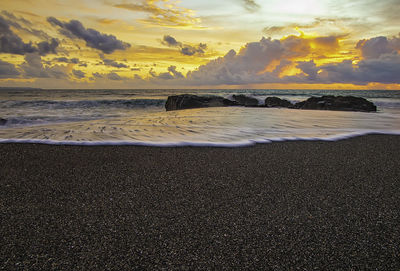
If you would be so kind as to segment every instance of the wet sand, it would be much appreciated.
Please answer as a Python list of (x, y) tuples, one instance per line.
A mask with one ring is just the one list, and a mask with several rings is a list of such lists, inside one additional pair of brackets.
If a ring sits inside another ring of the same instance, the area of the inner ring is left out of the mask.
[(328, 270), (360, 270), (365, 269), (400, 270), (400, 136), (369, 135), (335, 142), (299, 141), (266, 144), (240, 148), (224, 148), (190, 147), (168, 148), (124, 146), (62, 146), (31, 144), (0, 144), (0, 270), (98, 270), (219, 269)]

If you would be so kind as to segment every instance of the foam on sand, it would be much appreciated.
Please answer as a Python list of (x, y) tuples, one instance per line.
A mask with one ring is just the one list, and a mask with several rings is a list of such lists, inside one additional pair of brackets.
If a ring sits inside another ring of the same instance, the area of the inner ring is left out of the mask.
[(167, 142), (145, 141), (126, 141), (122, 140), (112, 141), (81, 141), (65, 140), (33, 139), (0, 139), (0, 143), (14, 143), (58, 145), (92, 146), (126, 146), (130, 145), (137, 146), (166, 147), (225, 147), (229, 148), (234, 147), (242, 147), (251, 146), (257, 144), (262, 144), (275, 142), (294, 141), (337, 141), (365, 135), (379, 134), (384, 135), (400, 135), (400, 131), (359, 131), (355, 132), (325, 137), (285, 137), (263, 138), (252, 140), (244, 140), (233, 142), (200, 142), (180, 141), (172, 142), (174, 141)]

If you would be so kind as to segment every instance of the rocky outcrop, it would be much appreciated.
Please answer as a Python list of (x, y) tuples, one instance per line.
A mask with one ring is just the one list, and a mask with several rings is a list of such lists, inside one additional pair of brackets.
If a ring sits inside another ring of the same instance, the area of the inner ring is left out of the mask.
[(377, 107), (373, 103), (365, 99), (360, 97), (348, 96), (323, 96), (321, 97), (312, 97), (304, 101), (296, 103), (292, 108), (299, 109), (327, 110), (348, 111), (374, 112), (376, 112)]
[(277, 97), (267, 97), (265, 100), (265, 107), (282, 107), (289, 108), (293, 107), (293, 104), (289, 101), (285, 99), (281, 99)]
[(253, 107), (257, 107), (259, 103), (257, 99), (255, 98), (246, 96), (242, 94), (238, 94), (240, 95), (233, 95), (232, 98), (236, 101), (238, 105), (242, 106)]
[(169, 96), (165, 105), (166, 111), (167, 111), (196, 108), (212, 107), (216, 107), (231, 106), (238, 105), (237, 102), (226, 99), (222, 97), (205, 97), (194, 95), (186, 94), (182, 94), (184, 95)]
[(0, 118), (0, 126), (5, 125), (7, 122), (7, 120), (2, 118)]
[[(377, 108), (373, 103), (363, 98), (351, 96), (324, 96), (320, 97), (312, 97), (306, 100), (293, 105), (290, 101), (276, 97), (267, 97), (265, 100), (265, 107), (280, 107), (298, 109), (328, 110), (347, 111), (376, 112)], [(233, 95), (234, 101), (220, 97), (206, 97), (187, 94), (183, 94), (183, 95), (169, 96), (165, 105), (166, 111), (176, 110), (196, 108), (211, 107), (238, 106), (253, 106), (255, 107), (259, 106), (257, 99), (243, 95)]]

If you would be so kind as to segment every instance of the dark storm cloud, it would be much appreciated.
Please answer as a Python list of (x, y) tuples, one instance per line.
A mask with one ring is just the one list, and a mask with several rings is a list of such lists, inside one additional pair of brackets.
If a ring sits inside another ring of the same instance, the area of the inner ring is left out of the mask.
[(37, 52), (41, 55), (46, 55), (51, 53), (56, 54), (56, 50), (59, 45), (58, 40), (53, 38), (50, 42), (44, 41), (37, 43), (36, 45), (31, 42), (27, 43), (23, 42), (23, 40), (11, 30), (10, 25), (14, 26), (17, 24), (11, 22), (0, 15), (0, 53), (6, 53), (24, 55), (28, 53), (33, 53)]
[(191, 56), (196, 55), (194, 54), (202, 55), (204, 54), (207, 48), (207, 44), (203, 43), (199, 43), (198, 45), (194, 45), (184, 44), (183, 43), (178, 41), (173, 37), (169, 35), (165, 35), (161, 43), (164, 45), (171, 47), (179, 48), (180, 53), (184, 55)]
[(13, 64), (0, 60), (0, 78), (14, 78), (21, 74), (20, 73), (15, 67)]
[(70, 38), (76, 38), (81, 39), (85, 41), (87, 46), (93, 48), (97, 49), (107, 54), (111, 54), (116, 50), (125, 50), (131, 46), (129, 44), (117, 39), (114, 35), (105, 34), (91, 28), (85, 28), (81, 22), (77, 20), (71, 20), (68, 22), (62, 22), (57, 19), (53, 17), (48, 17), (47, 21), (54, 26), (60, 27), (60, 33)]

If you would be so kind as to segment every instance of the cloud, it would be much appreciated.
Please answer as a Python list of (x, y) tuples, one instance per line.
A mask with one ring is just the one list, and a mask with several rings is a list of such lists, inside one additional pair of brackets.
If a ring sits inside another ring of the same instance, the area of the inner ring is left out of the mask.
[(129, 68), (129, 66), (122, 63), (119, 63), (113, 60), (109, 59), (103, 59), (103, 64), (107, 66), (115, 67), (116, 68)]
[(59, 45), (59, 41), (53, 38), (54, 39), (51, 39), (51, 42), (43, 41), (38, 43), (37, 45), (39, 54), (42, 55), (46, 55), (50, 53), (55, 54), (57, 54), (56, 50)]
[(41, 39), (46, 40), (50, 40), (51, 38), (48, 34), (41, 30), (40, 30), (33, 28), (33, 24), (28, 20), (22, 17), (17, 17), (13, 14), (7, 11), (2, 10), (1, 13), (7, 20), (9, 25), (17, 29), (25, 32)]
[(290, 27), (290, 28), (287, 26), (272, 26), (270, 27), (266, 27), (263, 29), (263, 33), (269, 36), (271, 35), (280, 34), (289, 28), (289, 29), (293, 29)]
[[(247, 43), (237, 54), (233, 49), (224, 56), (211, 61), (188, 73), (184, 80), (185, 84), (194, 85), (232, 85), (266, 83), (323, 83), (346, 83), (362, 85), (373, 82), (387, 84), (400, 83), (399, 73), (400, 69), (400, 55), (394, 50), (373, 51), (378, 53), (355, 64), (350, 60), (345, 60), (341, 62), (319, 65), (315, 63), (315, 53), (321, 48), (338, 48), (337, 38), (331, 36), (307, 38), (293, 36), (279, 40), (275, 40), (263, 38), (258, 42)], [(281, 72), (291, 65), (298, 70), (295, 74), (283, 76)], [(392, 48), (397, 48), (397, 39), (391, 38), (388, 42)], [(376, 41), (381, 39), (370, 39)], [(299, 61), (298, 59), (309, 59)]]
[(169, 35), (165, 35), (163, 38), (162, 44), (166, 45), (170, 47), (181, 47), (182, 45), (182, 43), (177, 41), (175, 38)]
[(29, 43), (24, 43), (20, 37), (18, 36), (10, 29), (9, 22), (6, 20), (0, 15), (0, 52), (4, 53), (19, 54), (23, 55), (23, 54), (36, 52), (37, 48), (34, 47), (31, 42)]
[(89, 78), (90, 80), (100, 82), (104, 84), (108, 83), (107, 82), (119, 83), (121, 82), (134, 83), (134, 82), (133, 78), (130, 78), (122, 76), (115, 72), (105, 73), (94, 72), (92, 75), (94, 77)]
[(20, 73), (13, 64), (0, 60), (0, 78), (14, 78), (19, 76), (20, 74)]
[(345, 35), (337, 35), (310, 37), (305, 35), (301, 32), (300, 36), (291, 35), (280, 40), (284, 46), (287, 50), (292, 51), (292, 55), (297, 57), (311, 55), (314, 57), (312, 58), (326, 57), (326, 54), (331, 53), (336, 53), (340, 50), (339, 41), (345, 37)]
[(67, 78), (67, 71), (66, 67), (58, 65), (50, 66), (44, 66), (40, 55), (36, 53), (30, 54), (25, 54), (25, 62), (20, 65), (20, 67), (23, 72), (25, 78), (55, 78), (59, 79), (63, 78)]
[(335, 17), (328, 17), (320, 18), (316, 17), (312, 22), (303, 24), (297, 23), (290, 23), (281, 25), (277, 25), (269, 26), (265, 27), (262, 32), (268, 36), (277, 36), (288, 35), (286, 34), (301, 32), (301, 30), (313, 30), (319, 32), (321, 32), (317, 30), (322, 30), (325, 34), (328, 28), (332, 33), (341, 33), (346, 32), (349, 26), (357, 22), (355, 18), (341, 17), (339, 18)]
[(5, 53), (24, 55), (29, 53), (33, 53), (37, 52), (41, 55), (46, 55), (50, 53), (57, 54), (56, 50), (59, 45), (59, 41), (53, 38), (50, 42), (44, 41), (37, 43), (36, 45), (31, 42), (27, 43), (23, 42), (23, 40), (11, 30), (10, 25), (13, 26), (18, 25), (18, 24), (10, 22), (0, 15), (0, 52)]
[(277, 66), (275, 66), (272, 72), (274, 75), (279, 76), (282, 71), (286, 68), (290, 66), (293, 62), (286, 59), (282, 59)]
[(151, 71), (149, 72), (151, 76), (155, 79), (167, 80), (171, 80), (175, 78), (174, 77), (171, 73), (167, 72), (160, 73), (159, 75), (155, 75), (153, 71)]
[(163, 80), (162, 81), (166, 80), (183, 79), (185, 78), (183, 74), (180, 72), (176, 70), (176, 66), (172, 66), (172, 65), (168, 67), (167, 72), (164, 72), (157, 75), (154, 71), (153, 69), (150, 69), (149, 73), (151, 77), (151, 81), (155, 83), (159, 82), (159, 80)]
[(206, 49), (207, 49), (207, 45), (202, 43), (199, 43), (197, 46), (185, 45), (182, 47), (181, 48), (180, 52), (184, 55), (192, 56), (193, 55), (197, 54), (201, 55), (204, 54)]
[(98, 22), (102, 24), (108, 25), (113, 24), (118, 22), (118, 20), (105, 18), (100, 18), (96, 20)]
[(307, 61), (297, 62), (297, 68), (298, 68), (304, 72), (307, 76), (307, 79), (310, 80), (316, 80), (318, 73), (319, 69), (316, 65), (312, 59), (311, 61)]
[(176, 71), (176, 66), (170, 66), (169, 65), (168, 70), (175, 78), (184, 78), (183, 74), (180, 72)]
[(77, 70), (73, 69), (72, 72), (72, 73), (74, 76), (75, 77), (79, 79), (81, 79), (85, 77), (85, 73), (83, 71), (79, 70)]
[(400, 78), (399, 74), (400, 68), (400, 55), (396, 54), (394, 55), (383, 55), (376, 59), (371, 59), (360, 61), (358, 64), (358, 69), (356, 74), (360, 79), (361, 82), (368, 82), (391, 83), (400, 83)]
[(399, 84), (400, 82), (399, 72), (400, 68), (400, 55), (396, 54), (386, 54), (376, 58), (363, 60), (354, 66), (351, 61), (344, 61), (340, 63), (336, 63), (325, 65), (319, 67), (321, 71), (319, 74), (319, 80), (326, 83), (340, 83), (367, 84), (371, 82), (388, 84), (393, 83)]
[(97, 78), (103, 78), (103, 75), (97, 72), (95, 72), (91, 74), (93, 75), (93, 76)]
[(58, 26), (62, 28), (64, 27), (64, 24), (60, 21), (54, 17), (49, 17), (48, 16), (47, 21), (54, 26)]
[(297, 43), (290, 40), (282, 42), (279, 40), (274, 40), (263, 38), (258, 42), (247, 43), (237, 54), (233, 49), (224, 56), (211, 61), (205, 65), (200, 66), (197, 70), (188, 73), (188, 79), (198, 82), (212, 82), (212, 84), (233, 84), (248, 83), (261, 80), (263, 76), (260, 76), (268, 65), (283, 58), (298, 54), (293, 49)]
[(203, 43), (199, 43), (198, 45), (194, 45), (184, 44), (183, 43), (178, 41), (173, 37), (169, 35), (165, 35), (161, 43), (169, 47), (174, 47), (179, 48), (180, 53), (184, 55), (191, 56), (195, 55), (195, 54), (199, 55), (203, 55), (207, 49), (207, 44)]
[(80, 63), (80, 60), (77, 58), (73, 58), (69, 59), (65, 57), (60, 57), (58, 58), (54, 58), (53, 61), (55, 61), (63, 63), (67, 63), (76, 64)]
[(113, 60), (105, 58), (106, 57), (102, 54), (100, 54), (100, 58), (103, 60), (103, 64), (107, 66), (109, 66), (117, 68), (129, 68), (129, 66), (123, 63), (119, 63)]
[(97, 49), (107, 54), (113, 53), (116, 50), (125, 50), (131, 46), (129, 44), (117, 39), (114, 35), (103, 34), (96, 30), (91, 28), (85, 28), (80, 21), (76, 20), (71, 20), (68, 22), (62, 22), (57, 19), (53, 17), (48, 17), (47, 21), (54, 26), (60, 27), (60, 33), (67, 37), (72, 39), (76, 38), (81, 39), (85, 41), (87, 46), (93, 48)]
[(200, 19), (194, 16), (194, 11), (184, 8), (177, 6), (176, 1), (168, 0), (157, 1), (155, 0), (144, 0), (139, 3), (127, 3), (117, 4), (113, 7), (129, 10), (131, 11), (148, 13), (149, 15), (147, 19), (138, 20), (143, 23), (153, 25), (165, 27), (181, 27), (179, 28), (191, 27), (192, 28), (199, 27)]
[(259, 4), (257, 4), (255, 0), (242, 0), (242, 2), (246, 10), (250, 12), (254, 12), (259, 10), (261, 8)]
[(388, 54), (397, 54), (400, 49), (400, 37), (386, 38), (388, 37), (380, 36), (369, 39), (365, 39), (361, 40), (357, 43), (356, 48), (360, 50), (364, 59), (374, 59), (378, 58), (383, 55)]
[(117, 74), (118, 73), (112, 72), (108, 74), (107, 73), (107, 78), (111, 80), (117, 81), (120, 80), (124, 79)]
[(5, 10), (2, 10), (1, 13), (3, 15), (9, 19), (11, 19), (13, 21), (19, 21), (23, 22), (23, 23), (28, 25), (32, 25), (32, 23), (22, 17), (18, 18), (12, 13)]

